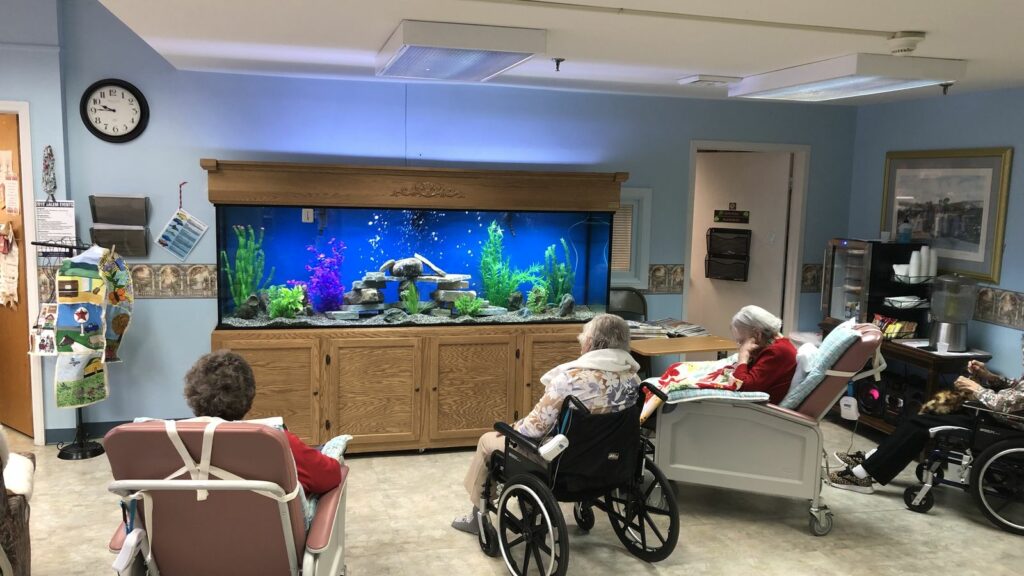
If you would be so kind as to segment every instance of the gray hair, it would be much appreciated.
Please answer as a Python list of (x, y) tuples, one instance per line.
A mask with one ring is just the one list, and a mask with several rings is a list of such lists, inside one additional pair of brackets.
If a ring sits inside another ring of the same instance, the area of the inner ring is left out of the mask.
[(782, 327), (782, 320), (766, 310), (760, 307), (752, 305), (748, 305), (740, 309), (734, 316), (731, 323), (733, 327), (744, 328), (752, 332), (756, 339), (763, 343), (769, 342), (778, 336)]
[(589, 340), (591, 344), (590, 351), (605, 349), (616, 349), (630, 351), (630, 328), (626, 321), (618, 316), (610, 314), (599, 314), (585, 324), (579, 338), (581, 343)]

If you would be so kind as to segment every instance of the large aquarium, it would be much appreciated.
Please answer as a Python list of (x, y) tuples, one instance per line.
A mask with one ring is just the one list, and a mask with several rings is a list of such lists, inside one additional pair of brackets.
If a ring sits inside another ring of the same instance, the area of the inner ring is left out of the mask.
[(275, 207), (223, 205), (217, 207), (219, 321), (222, 328), (372, 326), (585, 321), (607, 308), (610, 276), (611, 212), (527, 212)]

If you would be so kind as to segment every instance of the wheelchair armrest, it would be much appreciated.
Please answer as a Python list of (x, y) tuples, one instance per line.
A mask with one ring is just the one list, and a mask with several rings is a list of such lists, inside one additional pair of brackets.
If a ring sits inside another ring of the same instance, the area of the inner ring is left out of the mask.
[(659, 388), (645, 381), (641, 381), (640, 387), (641, 389), (645, 388), (652, 394), (663, 402), (667, 402), (668, 398), (667, 394)]
[(538, 453), (540, 447), (538, 442), (518, 432), (510, 425), (504, 422), (497, 422), (494, 426), (495, 430), (512, 439), (518, 443), (527, 447), (533, 452)]
[(306, 549), (312, 552), (320, 552), (327, 548), (336, 529), (343, 530), (343, 525), (340, 529), (337, 525), (339, 518), (343, 521), (345, 511), (341, 509), (347, 476), (349, 469), (346, 465), (341, 465), (341, 481), (337, 487), (321, 495), (306, 539)]
[(1024, 423), (1024, 416), (1012, 413), (993, 410), (981, 403), (976, 401), (968, 401), (963, 404), (963, 407), (974, 412), (978, 415), (983, 412), (1000, 416), (998, 417), (1003, 418), (1017, 422)]

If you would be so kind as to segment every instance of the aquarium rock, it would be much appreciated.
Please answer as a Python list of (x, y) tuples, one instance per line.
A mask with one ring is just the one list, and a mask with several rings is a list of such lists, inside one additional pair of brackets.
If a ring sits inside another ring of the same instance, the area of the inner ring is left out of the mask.
[(369, 280), (362, 280), (354, 281), (352, 286), (353, 290), (360, 290), (365, 288), (369, 288), (380, 289), (386, 287), (386, 282), (382, 280), (381, 281)]
[(558, 316), (563, 317), (573, 316), (575, 308), (575, 300), (571, 293), (565, 293), (563, 296), (558, 309)]
[(434, 308), (429, 311), (431, 316), (438, 317), (451, 317), (452, 313), (451, 309), (441, 308)]
[(252, 319), (256, 318), (260, 310), (260, 298), (254, 294), (249, 296), (247, 300), (241, 305), (236, 308), (235, 316), (242, 319)]
[(269, 304), (269, 295), (264, 291), (258, 295), (258, 307), (260, 312), (267, 312)]
[(417, 253), (414, 253), (414, 258), (415, 258), (422, 262), (423, 265), (431, 269), (437, 276), (446, 277), (446, 272), (435, 265), (429, 260), (425, 257)]
[(404, 279), (399, 282), (398, 288), (398, 292), (400, 295), (404, 292), (410, 289), (415, 287), (415, 281), (407, 279)]
[(477, 294), (475, 291), (469, 290), (462, 291), (452, 290), (438, 290), (431, 293), (430, 297), (434, 300), (440, 302), (454, 302), (459, 298), (463, 296), (467, 296), (471, 298), (476, 298)]
[(510, 293), (507, 304), (509, 310), (513, 311), (518, 310), (522, 307), (523, 299), (523, 293), (517, 290)]
[(383, 299), (381, 293), (378, 289), (370, 288), (366, 288), (358, 290), (353, 290), (345, 293), (344, 298), (344, 304), (369, 304), (380, 303)]
[(401, 309), (392, 308), (385, 311), (382, 315), (384, 321), (388, 323), (399, 323), (404, 321), (409, 315)]
[(391, 274), (394, 266), (396, 262), (394, 259), (389, 259), (379, 268), (379, 272), (383, 274)]
[(384, 272), (368, 272), (364, 275), (363, 280), (365, 282), (384, 282), (388, 279)]
[(372, 303), (368, 304), (360, 304), (342, 305), (342, 311), (352, 311), (372, 313), (375, 313), (393, 306), (389, 304), (379, 303)]
[(509, 313), (508, 312), (508, 309), (502, 307), (494, 306), (486, 306), (477, 311), (477, 315), (482, 316), (497, 316)]
[(421, 276), (423, 271), (423, 264), (419, 259), (413, 258), (405, 258), (395, 262), (394, 266), (392, 270), (392, 275), (396, 277), (411, 278)]
[(522, 318), (526, 318), (530, 317), (532, 313), (531, 312), (529, 308), (523, 307), (518, 310), (517, 315), (517, 316)]
[(313, 306), (306, 304), (308, 305), (305, 305), (303, 310), (303, 314), (307, 316), (313, 316), (315, 313), (312, 307)]
[(458, 281), (450, 282), (446, 281), (437, 283), (438, 289), (445, 290), (460, 290), (469, 288), (469, 281)]
[(329, 318), (333, 320), (359, 320), (359, 312), (352, 310), (341, 310), (339, 311), (332, 311), (325, 313)]

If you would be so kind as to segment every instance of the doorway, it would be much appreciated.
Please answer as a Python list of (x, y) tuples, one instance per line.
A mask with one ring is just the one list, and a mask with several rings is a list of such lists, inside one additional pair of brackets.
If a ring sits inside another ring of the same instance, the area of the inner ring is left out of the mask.
[[(729, 337), (731, 316), (744, 305), (754, 304), (762, 307), (783, 319), (783, 332), (795, 331), (797, 324), (800, 272), (802, 256), (804, 206), (810, 149), (806, 146), (720, 142), (694, 142), (691, 147), (691, 229), (685, 304), (687, 320), (704, 326), (713, 334)], [(750, 230), (749, 262), (746, 282), (706, 277), (705, 262), (708, 253), (707, 231), (710, 227)], [(715, 210), (730, 210), (747, 213), (748, 222), (715, 222)]]
[(32, 384), (29, 354), (29, 306), (26, 278), (26, 241), (23, 200), (24, 181), (32, 175), (22, 173), (22, 165), (19, 114), (0, 111), (0, 193), (0, 223), (10, 227), (14, 241), (0, 257), (7, 259), (5, 266), (17, 266), (17, 303), (0, 307), (0, 364), (4, 368), (0, 383), (0, 423), (29, 436), (34, 436)]

